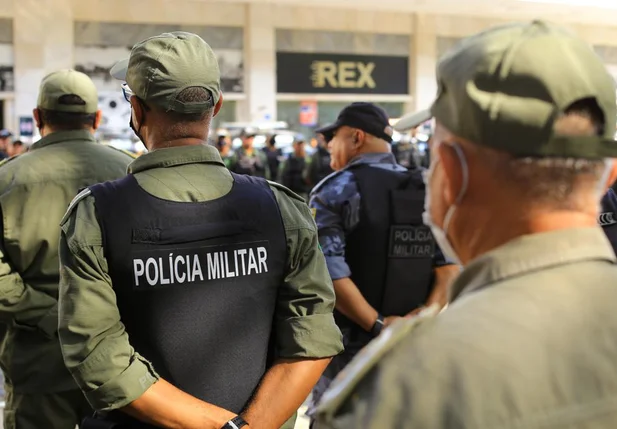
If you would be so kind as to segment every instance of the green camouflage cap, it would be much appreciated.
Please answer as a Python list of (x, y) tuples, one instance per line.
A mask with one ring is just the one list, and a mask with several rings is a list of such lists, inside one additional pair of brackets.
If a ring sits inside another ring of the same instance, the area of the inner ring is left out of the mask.
[[(220, 73), (217, 59), (211, 47), (201, 38), (195, 34), (184, 32), (172, 32), (149, 38), (133, 47), (129, 59), (121, 61), (112, 68), (111, 73), (114, 78), (125, 81), (135, 96), (148, 103), (152, 103), (163, 109), (180, 113), (200, 113), (216, 105), (220, 97)], [(179, 93), (190, 87), (199, 87), (208, 90), (212, 96), (212, 100), (205, 102), (184, 103), (176, 99)]]
[[(98, 95), (96, 87), (90, 78), (83, 73), (68, 69), (55, 72), (48, 75), (42, 80), (39, 91), (37, 107), (41, 109), (60, 112), (90, 114), (95, 113), (98, 109)], [(77, 96), (83, 100), (84, 104), (65, 104), (63, 101), (65, 95), (73, 95)]]
[[(406, 130), (417, 126), (433, 117), (455, 134), (472, 142), (508, 152), (518, 157), (566, 157), (591, 159), (617, 157), (617, 144), (614, 140), (617, 111), (615, 82), (600, 59), (587, 43), (563, 28), (540, 20), (525, 24), (513, 24), (497, 27), (465, 39), (440, 60), (437, 71), (438, 95), (430, 110), (419, 112), (403, 117), (394, 127), (398, 130)], [(583, 100), (594, 100), (603, 113), (605, 124), (603, 136), (571, 137), (558, 135), (553, 132), (555, 119), (574, 103)]]

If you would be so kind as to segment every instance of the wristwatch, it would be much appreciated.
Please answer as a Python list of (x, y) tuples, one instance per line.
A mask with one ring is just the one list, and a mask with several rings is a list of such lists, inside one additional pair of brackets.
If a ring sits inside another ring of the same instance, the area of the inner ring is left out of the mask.
[(248, 424), (241, 416), (237, 416), (227, 422), (221, 429), (239, 429), (245, 426), (248, 426)]
[(378, 314), (378, 316), (372, 328), (371, 329), (371, 333), (373, 337), (377, 337), (381, 332), (384, 326), (384, 317), (380, 314)]

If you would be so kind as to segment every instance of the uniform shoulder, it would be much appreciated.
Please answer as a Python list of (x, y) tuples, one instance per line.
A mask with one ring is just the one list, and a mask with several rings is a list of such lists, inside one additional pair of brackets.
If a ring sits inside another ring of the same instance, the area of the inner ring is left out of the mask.
[(6, 158), (1, 161), (0, 162), (0, 168), (5, 166), (6, 165), (7, 165), (13, 161), (14, 161), (24, 155), (25, 154), (19, 154)]
[(269, 180), (267, 181), (271, 189), (277, 193), (281, 193), (283, 194), (290, 199), (305, 203), (305, 202), (304, 198), (303, 198), (283, 185), (276, 182), (270, 181)]
[(360, 352), (332, 383), (321, 399), (320, 405), (316, 408), (316, 413), (326, 420), (331, 419), (343, 405), (362, 381), (378, 364), (386, 354), (390, 352), (424, 322), (434, 318), (439, 312), (437, 307), (429, 307), (415, 317), (397, 322), (385, 330), (374, 340)]
[(93, 193), (91, 191), (89, 188), (85, 188), (80, 192), (76, 195), (69, 205), (66, 212), (63, 217), (60, 224), (62, 227), (66, 223), (80, 202), (84, 200)]
[(340, 180), (340, 178), (349, 175), (353, 176), (349, 171), (345, 170), (340, 170), (332, 173), (327, 176), (323, 179), (315, 186), (311, 192), (312, 195), (321, 191), (325, 188)]
[(284, 186), (275, 182), (267, 181), (275, 195), (286, 230), (302, 228), (314, 230), (316, 231), (316, 227), (311, 213), (304, 198), (295, 193)]
[(121, 153), (127, 156), (132, 160), (136, 159), (139, 157), (137, 155), (129, 151), (122, 149), (120, 149), (110, 145), (105, 145), (104, 147), (108, 148), (108, 149), (116, 152)]

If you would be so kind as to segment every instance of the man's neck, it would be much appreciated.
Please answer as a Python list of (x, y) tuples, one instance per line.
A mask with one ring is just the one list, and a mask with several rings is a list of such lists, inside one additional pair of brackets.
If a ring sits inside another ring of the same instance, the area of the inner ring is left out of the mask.
[(458, 255), (461, 261), (465, 265), (482, 255), (487, 253), (515, 239), (523, 236), (576, 228), (584, 228), (597, 226), (597, 216), (592, 213), (588, 213), (562, 210), (564, 211), (556, 211), (533, 213), (519, 213), (519, 217), (514, 211), (509, 214), (492, 212), (491, 216), (474, 216), (474, 220), (466, 219), (468, 221), (453, 219), (453, 222), (463, 222), (455, 228), (463, 233), (457, 242), (466, 244), (462, 246), (453, 242), (454, 247), (461, 250)]
[(159, 149), (176, 147), (189, 146), (195, 146), (207, 144), (205, 140), (198, 138), (183, 138), (181, 139), (176, 139), (153, 143), (149, 146), (149, 150), (152, 151)]
[(67, 129), (53, 129), (46, 127), (44, 127), (44, 128), (40, 130), (41, 137), (43, 138), (48, 136), (54, 134), (62, 132), (75, 132), (79, 131), (88, 132), (93, 135), (94, 135), (95, 131), (93, 128), (89, 128)]

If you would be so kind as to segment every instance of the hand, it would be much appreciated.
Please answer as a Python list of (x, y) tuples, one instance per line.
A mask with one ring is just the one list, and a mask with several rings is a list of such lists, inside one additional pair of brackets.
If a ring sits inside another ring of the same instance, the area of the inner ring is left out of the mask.
[(398, 316), (389, 316), (384, 319), (384, 329), (386, 328), (398, 320), (402, 319), (402, 317)]
[(408, 313), (405, 317), (406, 318), (410, 318), (417, 315), (425, 309), (426, 309), (426, 306), (421, 306)]

